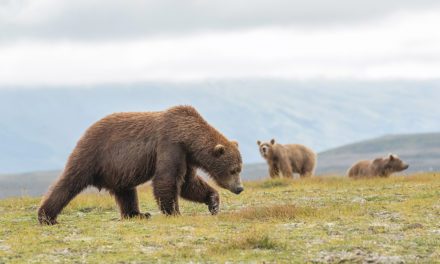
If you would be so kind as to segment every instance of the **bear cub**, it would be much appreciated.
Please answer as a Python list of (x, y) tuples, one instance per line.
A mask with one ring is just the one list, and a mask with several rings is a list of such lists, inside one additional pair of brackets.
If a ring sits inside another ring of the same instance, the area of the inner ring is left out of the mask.
[(292, 178), (294, 173), (298, 173), (301, 178), (309, 177), (313, 175), (316, 165), (317, 160), (316, 155), (313, 151), (305, 146), (297, 144), (288, 144), (284, 145), (275, 143), (275, 139), (273, 139), (269, 142), (265, 142), (257, 141), (257, 142), (261, 156), (267, 161), (269, 168), (269, 174), (271, 178), (283, 177)]
[(396, 155), (391, 154), (387, 157), (383, 157), (372, 160), (366, 160), (360, 161), (356, 163), (350, 168), (348, 172), (348, 176), (352, 178), (358, 178), (381, 177), (389, 177), (392, 173), (399, 172), (407, 169), (410, 166), (404, 162)]

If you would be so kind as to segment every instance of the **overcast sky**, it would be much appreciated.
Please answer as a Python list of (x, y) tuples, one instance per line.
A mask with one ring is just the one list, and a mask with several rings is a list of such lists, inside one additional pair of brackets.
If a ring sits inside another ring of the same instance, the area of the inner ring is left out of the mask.
[(212, 79), (274, 78), (298, 80), (330, 79), (387, 80), (423, 80), (440, 78), (440, 1), (420, 0), (379, 0), (359, 1), (345, 0), (273, 1), (242, 0), (204, 1), (164, 0), (156, 1), (134, 0), (127, 1), (104, 0), (95, 1), (87, 0), (0, 0), (0, 88), (12, 86), (63, 85), (74, 85), (109, 83), (125, 83), (145, 81), (198, 81)]

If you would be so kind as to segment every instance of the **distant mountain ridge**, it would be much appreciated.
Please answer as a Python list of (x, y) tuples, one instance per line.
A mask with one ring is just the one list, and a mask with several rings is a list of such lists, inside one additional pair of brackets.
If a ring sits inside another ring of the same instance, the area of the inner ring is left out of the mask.
[[(384, 156), (391, 152), (397, 154), (403, 159), (410, 164), (410, 168), (403, 173), (440, 171), (440, 133), (426, 133), (422, 134), (390, 135), (346, 145), (325, 151), (318, 154), (318, 165), (316, 174), (321, 176), (330, 175), (344, 175), (348, 168), (356, 161), (364, 159), (372, 159), (376, 157)], [(60, 171), (48, 171), (29, 173), (0, 175), (0, 198), (11, 196), (29, 195), (34, 196), (41, 195), (47, 190), (49, 186), (59, 175)], [(241, 177), (245, 180), (251, 180), (268, 178), (268, 169), (266, 163), (262, 163), (245, 164)]]
[(162, 110), (174, 105), (187, 104), (195, 106), (205, 119), (228, 137), (239, 141), (244, 163), (257, 163), (262, 161), (255, 140), (268, 140), (273, 137), (283, 143), (300, 143), (308, 146), (318, 152), (349, 143), (389, 133), (415, 133), (433, 131), (440, 131), (438, 102), (440, 98), (440, 81), (412, 82), (365, 82), (345, 81), (301, 82), (269, 80), (238, 80), (236, 81), (213, 81), (177, 84), (169, 83), (144, 83), (138, 84), (67, 87), (38, 87), (28, 88), (0, 87), (0, 173), (20, 173), (30, 171), (44, 171), (62, 168), (69, 154), (86, 128), (99, 119), (113, 112), (132, 111), (151, 111)]
[(440, 171), (440, 133), (425, 133), (421, 134), (388, 135), (373, 139), (347, 145), (325, 151), (319, 154), (319, 163), (317, 171), (318, 174), (340, 173), (344, 172), (356, 161), (364, 159), (373, 159), (377, 157), (385, 156), (391, 153), (399, 155), (399, 157), (410, 164), (409, 172), (419, 172)]
[(50, 185), (59, 175), (59, 171), (40, 171), (38, 172), (33, 172), (18, 174), (0, 174), (0, 198), (10, 197), (17, 196), (39, 196), (45, 193), (48, 189)]

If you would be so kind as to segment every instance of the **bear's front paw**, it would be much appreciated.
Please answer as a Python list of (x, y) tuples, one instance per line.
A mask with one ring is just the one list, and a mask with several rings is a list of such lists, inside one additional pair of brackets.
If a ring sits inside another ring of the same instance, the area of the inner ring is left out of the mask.
[(219, 197), (218, 193), (214, 193), (210, 195), (208, 204), (208, 208), (212, 215), (214, 215), (218, 214), (219, 210), (220, 210), (219, 206), (220, 204)]
[(40, 224), (43, 225), (55, 225), (59, 223), (56, 220), (56, 219), (44, 217), (39, 217), (39, 219), (38, 219)]

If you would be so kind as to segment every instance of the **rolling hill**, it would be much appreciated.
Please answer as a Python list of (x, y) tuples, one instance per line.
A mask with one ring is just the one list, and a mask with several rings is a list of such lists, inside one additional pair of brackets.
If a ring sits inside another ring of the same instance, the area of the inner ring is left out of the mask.
[[(316, 172), (317, 175), (344, 174), (353, 163), (359, 160), (366, 159), (372, 159), (376, 157), (384, 156), (390, 153), (397, 154), (404, 160), (410, 164), (410, 168), (405, 172), (423, 172), (440, 171), (440, 133), (424, 133), (422, 134), (390, 135), (346, 145), (340, 147), (327, 150), (318, 154), (318, 164)], [(247, 165), (243, 175), (244, 177), (253, 179), (268, 176), (266, 164), (261, 163)]]
[(411, 165), (407, 172), (423, 172), (440, 171), (440, 133), (426, 133), (422, 134), (388, 135), (374, 139), (347, 145), (325, 151), (319, 154), (317, 174), (341, 173), (346, 171), (350, 165), (359, 160), (364, 159), (371, 159), (389, 154), (390, 153), (396, 154)]
[(40, 172), (34, 172), (18, 174), (4, 174), (0, 175), (0, 199), (7, 197), (24, 196), (39, 196), (45, 193), (52, 182), (58, 177), (59, 171), (42, 171)]
[(414, 133), (440, 131), (438, 100), (440, 96), (440, 81), (422, 82), (344, 82), (330, 81), (302, 82), (267, 80), (239, 80), (235, 81), (210, 81), (199, 83), (144, 83), (140, 84), (63, 87), (0, 87), (0, 174), (52, 170), (62, 168), (67, 157), (86, 128), (99, 119), (113, 112), (130, 111), (152, 111), (161, 110), (177, 104), (189, 104), (195, 106), (206, 119), (228, 137), (239, 141), (244, 163), (257, 163), (262, 161), (255, 142), (259, 140), (268, 140), (273, 137), (280, 142), (296, 142), (304, 144), (319, 152), (346, 144), (387, 134)]
[[(318, 162), (317, 175), (344, 175), (349, 166), (359, 159), (371, 159), (375, 157), (382, 156), (392, 153), (398, 154), (401, 158), (410, 164), (410, 168), (405, 173), (440, 171), (440, 133), (426, 133), (422, 134), (390, 135), (347, 145), (325, 151), (318, 154)], [(8, 174), (0, 175), (0, 198), (12, 196), (19, 196), (23, 194), (34, 196), (43, 194), (58, 175), (60, 171), (47, 171), (45, 172), (39, 172), (19, 174)], [(267, 165), (264, 163), (245, 164), (242, 174), (243, 179), (250, 180), (261, 179), (267, 177)]]

